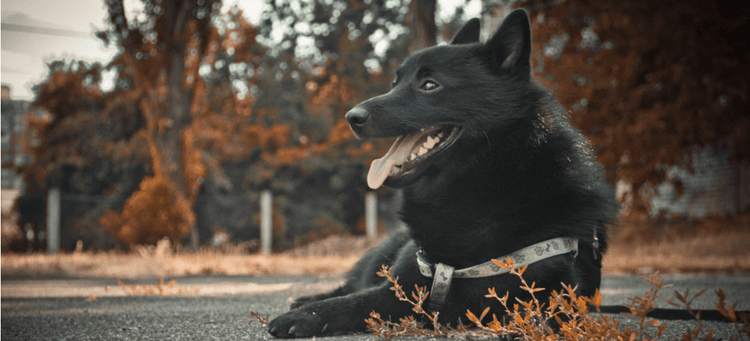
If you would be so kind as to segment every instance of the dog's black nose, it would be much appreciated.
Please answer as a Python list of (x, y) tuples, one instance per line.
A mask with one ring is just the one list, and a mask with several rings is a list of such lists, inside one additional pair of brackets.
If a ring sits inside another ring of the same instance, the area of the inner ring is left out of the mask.
[(363, 124), (367, 121), (369, 117), (369, 113), (365, 109), (357, 107), (353, 107), (345, 116), (346, 120), (349, 122), (352, 127), (359, 126)]

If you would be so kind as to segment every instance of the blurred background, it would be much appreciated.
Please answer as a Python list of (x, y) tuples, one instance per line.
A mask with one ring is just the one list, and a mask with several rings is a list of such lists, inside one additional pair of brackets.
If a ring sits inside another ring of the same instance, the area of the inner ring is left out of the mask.
[[(250, 254), (259, 250), (261, 192), (271, 193), (272, 251), (280, 252), (331, 236), (365, 235), (366, 172), (372, 159), (385, 153), (392, 141), (355, 140), (343, 115), (358, 102), (387, 91), (399, 62), (411, 51), (447, 42), (469, 17), (482, 18), (484, 39), (513, 8), (525, 8), (531, 17), (534, 49), (532, 63), (536, 79), (551, 89), (570, 112), (573, 122), (590, 140), (624, 208), (616, 234), (622, 243), (697, 234), (750, 235), (750, 141), (748, 21), (750, 6), (736, 1), (647, 1), (566, 0), (562, 1), (358, 0), (139, 1), (135, 0), (18, 1), (2, 0), (2, 252), (20, 253), (48, 250), (48, 204), (59, 205), (59, 250), (126, 251), (166, 239), (176, 248), (187, 250), (232, 246)], [(399, 225), (393, 211), (399, 193), (388, 189), (377, 190), (377, 234)]]

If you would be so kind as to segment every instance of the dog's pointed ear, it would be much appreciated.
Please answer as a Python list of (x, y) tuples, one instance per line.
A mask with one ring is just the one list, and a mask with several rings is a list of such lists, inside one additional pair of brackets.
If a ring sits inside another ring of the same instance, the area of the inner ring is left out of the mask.
[(477, 18), (473, 18), (466, 23), (459, 31), (454, 37), (451, 42), (451, 45), (457, 45), (475, 43), (479, 42), (480, 30), (480, 20)]
[(531, 52), (531, 31), (529, 19), (527, 13), (522, 9), (517, 9), (509, 14), (503, 21), (501, 26), (486, 44), (489, 50), (491, 60), (489, 61), (495, 70), (505, 70), (517, 75), (520, 71), (530, 76), (531, 70), (530, 62)]

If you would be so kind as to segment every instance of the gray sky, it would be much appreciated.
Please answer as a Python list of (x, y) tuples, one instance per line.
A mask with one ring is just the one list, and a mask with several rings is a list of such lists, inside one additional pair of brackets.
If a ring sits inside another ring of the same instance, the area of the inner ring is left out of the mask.
[[(47, 76), (46, 62), (62, 58), (70, 59), (74, 58), (89, 61), (109, 61), (116, 52), (114, 48), (105, 49), (101, 43), (93, 34), (95, 30), (106, 27), (106, 11), (103, 0), (1, 0), (0, 5), (3, 27), (0, 39), (2, 49), (0, 61), (1, 67), (0, 77), (3, 84), (11, 87), (11, 96), (15, 99), (32, 99), (31, 86), (40, 82)], [(225, 8), (229, 8), (231, 4), (236, 3), (250, 15), (250, 20), (255, 21), (260, 11), (262, 0), (235, 0), (225, 2)], [(125, 0), (126, 9), (137, 5), (139, 1)], [(29, 33), (25, 27), (42, 28)]]
[[(29, 26), (47, 29), (51, 34), (32, 33), (6, 29), (1, 30), (2, 59), (0, 59), (2, 84), (11, 85), (12, 97), (18, 99), (29, 99), (33, 96), (30, 91), (31, 85), (40, 82), (46, 74), (45, 62), (63, 57), (105, 61), (110, 59), (116, 51), (112, 48), (106, 50), (93, 35), (95, 28), (104, 28), (106, 12), (102, 0), (67, 0), (63, 1), (45, 0), (2, 0), (0, 10), (2, 14), (2, 24)], [(83, 33), (78, 36), (75, 32)]]

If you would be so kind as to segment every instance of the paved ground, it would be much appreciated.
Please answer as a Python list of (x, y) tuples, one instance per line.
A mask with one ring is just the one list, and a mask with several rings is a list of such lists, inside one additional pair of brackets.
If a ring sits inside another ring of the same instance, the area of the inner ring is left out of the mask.
[[(158, 286), (152, 285), (136, 288), (131, 285), (121, 286), (113, 280), (82, 280), (60, 279), (38, 280), (2, 280), (2, 340), (255, 340), (272, 339), (265, 331), (265, 327), (250, 316), (251, 311), (277, 316), (285, 311), (292, 296), (329, 290), (340, 283), (339, 278), (326, 278), (298, 277), (294, 278), (208, 277), (204, 278), (180, 278), (176, 286), (161, 285), (162, 292), (177, 295), (132, 296), (135, 291), (157, 290)], [(722, 288), (730, 302), (738, 301), (738, 310), (750, 310), (750, 274), (729, 276), (665, 276), (665, 283), (675, 286), (661, 291), (662, 297), (674, 299), (673, 290), (684, 291), (688, 286), (693, 293), (708, 287), (707, 293), (692, 303), (695, 308), (713, 308), (716, 289)], [(637, 276), (607, 276), (603, 283), (604, 305), (627, 304), (627, 297), (642, 295), (651, 285)], [(663, 339), (677, 339), (689, 327), (694, 329), (694, 322), (670, 321), (668, 333)], [(707, 327), (715, 330), (714, 339), (733, 335), (732, 325), (724, 323), (707, 323)], [(364, 334), (316, 339), (345, 340), (375, 340), (373, 335)], [(633, 320), (625, 319), (622, 324), (634, 327)], [(671, 307), (660, 300), (659, 308)], [(138, 283), (155, 283), (155, 281), (144, 281)]]

